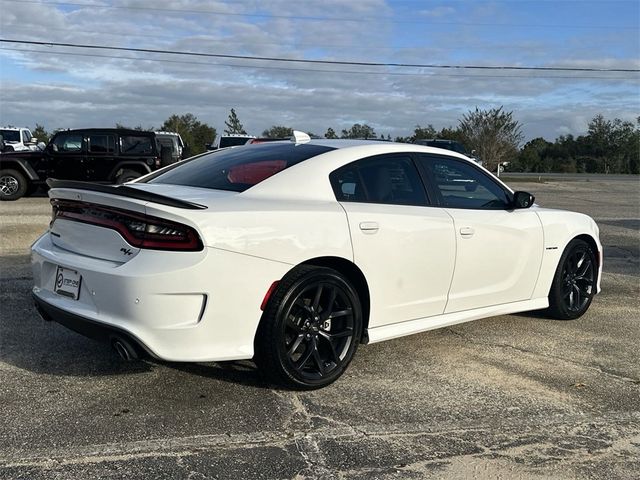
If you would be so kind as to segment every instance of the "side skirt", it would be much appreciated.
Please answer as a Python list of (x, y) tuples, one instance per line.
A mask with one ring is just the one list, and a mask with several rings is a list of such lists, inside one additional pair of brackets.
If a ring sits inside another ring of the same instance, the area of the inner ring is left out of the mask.
[(504, 315), (520, 312), (543, 309), (548, 307), (548, 297), (535, 299), (463, 311), (417, 319), (368, 329), (368, 343), (374, 343), (426, 331), (493, 316)]

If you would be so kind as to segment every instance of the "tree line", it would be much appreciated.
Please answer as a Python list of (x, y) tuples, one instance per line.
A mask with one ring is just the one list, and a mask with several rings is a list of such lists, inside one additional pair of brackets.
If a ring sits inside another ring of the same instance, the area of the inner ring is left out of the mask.
[[(443, 127), (438, 131), (431, 123), (426, 126), (416, 125), (412, 133), (404, 137), (396, 137), (393, 141), (409, 143), (427, 139), (448, 139), (461, 143), (467, 151), (483, 161), (488, 169), (495, 170), (499, 164), (507, 163), (506, 167), (508, 171), (544, 173), (549, 172), (588, 173), (640, 173), (640, 116), (635, 123), (616, 118), (607, 120), (603, 115), (597, 115), (587, 124), (587, 134), (578, 136), (561, 135), (552, 142), (540, 137), (523, 143), (522, 125), (514, 117), (513, 112), (507, 112), (501, 107), (484, 110), (477, 107), (462, 116), (456, 126)], [(217, 133), (215, 128), (198, 120), (195, 115), (188, 113), (183, 115), (174, 114), (164, 121), (159, 130), (178, 132), (189, 147), (192, 155), (205, 151), (205, 145), (214, 141)], [(322, 136), (307, 131), (311, 137), (333, 139), (368, 139), (391, 140), (391, 136), (379, 135), (370, 125), (357, 123), (346, 129), (342, 129), (339, 134), (330, 126)], [(224, 134), (248, 134), (233, 107), (225, 123)], [(289, 138), (294, 131), (290, 126), (274, 125), (262, 132), (262, 137), (273, 138)], [(37, 123), (32, 135), (46, 143), (51, 135)], [(155, 130), (137, 125), (137, 130)], [(116, 127), (127, 128), (117, 122)]]

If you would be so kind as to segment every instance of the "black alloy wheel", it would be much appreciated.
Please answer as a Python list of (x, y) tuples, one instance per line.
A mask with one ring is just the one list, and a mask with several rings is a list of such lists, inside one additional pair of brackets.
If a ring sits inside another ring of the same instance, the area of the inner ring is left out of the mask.
[(116, 183), (118, 184), (122, 184), (133, 180), (140, 177), (142, 175), (136, 171), (132, 170), (123, 170), (121, 174), (116, 178)]
[(28, 187), (27, 181), (23, 174), (15, 170), (9, 169), (4, 170), (0, 170), (0, 200), (16, 200), (22, 197), (27, 193)]
[(578, 318), (586, 312), (595, 294), (598, 267), (595, 253), (588, 243), (580, 239), (574, 239), (567, 247), (560, 260), (549, 295), (549, 313), (555, 318), (566, 320)]
[(299, 389), (312, 389), (325, 386), (336, 380), (344, 371), (353, 357), (361, 337), (362, 323), (361, 307), (355, 290), (341, 274), (331, 269), (305, 266), (296, 269), (285, 277), (272, 296), (263, 316), (256, 340), (256, 361), (268, 378), (276, 383)]

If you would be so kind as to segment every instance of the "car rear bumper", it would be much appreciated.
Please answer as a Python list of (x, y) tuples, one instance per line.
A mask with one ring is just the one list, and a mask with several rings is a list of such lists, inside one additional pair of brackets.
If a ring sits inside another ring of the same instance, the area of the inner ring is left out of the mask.
[(36, 309), (42, 318), (47, 321), (53, 321), (62, 325), (69, 329), (87, 337), (95, 340), (107, 343), (111, 343), (116, 340), (125, 339), (131, 344), (136, 346), (138, 351), (146, 354), (154, 358), (158, 357), (142, 341), (123, 329), (92, 320), (76, 314), (64, 310), (46, 302), (34, 293), (32, 293)]
[[(288, 272), (289, 265), (211, 248), (198, 252), (169, 252), (145, 250), (123, 264), (76, 254), (52, 244), (49, 234), (45, 234), (32, 245), (33, 295), (39, 310), (45, 318), (54, 320), (86, 336), (105, 341), (117, 334), (131, 340), (152, 356), (162, 360), (183, 362), (252, 359), (254, 336), (261, 317), (260, 304), (270, 285)], [(77, 300), (54, 292), (57, 267), (75, 270), (81, 277), (79, 296)]]

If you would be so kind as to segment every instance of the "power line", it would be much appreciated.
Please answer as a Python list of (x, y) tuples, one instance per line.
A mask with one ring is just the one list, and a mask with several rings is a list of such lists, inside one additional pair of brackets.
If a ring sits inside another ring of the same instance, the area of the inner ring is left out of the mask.
[[(6, 47), (0, 47), (0, 50), (51, 55), (59, 55), (123, 60), (146, 61), (175, 64), (195, 65), (267, 70), (290, 71), (321, 73), (334, 73), (364, 75), (425, 77), (425, 73), (395, 72), (383, 72), (323, 69), (280, 67), (232, 64), (215, 62), (202, 62), (153, 58), (145, 58), (72, 52), (49, 51)], [(444, 74), (440, 73), (429, 75), (429, 78), (440, 77), (488, 78), (531, 79), (565, 79), (620, 80), (632, 80), (628, 77), (592, 76), (574, 75), (570, 76), (552, 75), (509, 75), (463, 74)]]
[(554, 71), (577, 72), (599, 72), (638, 73), (640, 69), (605, 68), (583, 67), (553, 67), (519, 66), (481, 65), (457, 65), (435, 64), (388, 63), (380, 62), (348, 61), (299, 59), (288, 58), (206, 53), (200, 52), (188, 52), (172, 50), (153, 49), (99, 45), (54, 42), (32, 41), (0, 38), (0, 43), (21, 44), (45, 46), (51, 46), (133, 52), (190, 56), (201, 57), (264, 61), (273, 62), (298, 63), (325, 65), (336, 65), (382, 67), (392, 67), (464, 70), (464, 69), (475, 70), (530, 71)]
[(509, 24), (504, 23), (462, 22), (432, 22), (420, 20), (393, 20), (386, 16), (363, 15), (357, 18), (347, 17), (318, 16), (282, 15), (276, 14), (242, 13), (213, 10), (183, 9), (121, 5), (104, 5), (92, 3), (43, 1), (37, 0), (0, 0), (4, 2), (58, 6), (79, 7), (90, 7), (108, 9), (122, 9), (138, 11), (148, 11), (167, 12), (188, 14), (243, 17), (269, 19), (273, 18), (282, 19), (313, 21), (331, 21), (360, 23), (364, 20), (381, 20), (387, 23), (426, 25), (439, 25), (448, 26), (455, 25), (466, 26), (530, 28), (555, 28), (596, 29), (637, 30), (637, 27), (629, 26), (601, 25), (542, 24), (513, 23)]
[[(416, 50), (424, 48), (447, 51), (458, 51), (463, 48), (470, 51), (477, 50), (520, 50), (524, 48), (551, 48), (555, 50), (563, 48), (572, 48), (568, 45), (529, 45), (525, 46), (517, 44), (504, 45), (466, 46), (439, 46), (435, 47), (415, 46), (391, 46), (384, 44), (322, 44), (298, 42), (294, 43), (270, 42), (244, 42), (233, 39), (234, 46), (256, 46), (269, 45), (296, 48), (302, 47), (313, 48), (344, 48), (364, 50), (389, 50), (393, 51), (404, 50)], [(71, 26), (60, 28), (46, 26), (48, 31), (59, 31), (70, 33), (96, 34), (132, 38), (144, 38), (178, 40), (203, 40), (218, 44), (228, 45), (230, 38), (214, 38), (205, 34), (201, 35), (197, 33), (189, 37), (175, 35), (149, 34), (119, 31), (91, 30), (81, 30)], [(14, 30), (18, 33), (32, 33), (21, 25), (5, 25), (0, 25), (0, 29), (9, 29)], [(599, 48), (604, 46), (617, 45), (610, 42), (601, 41), (593, 44), (580, 44), (580, 48)]]

